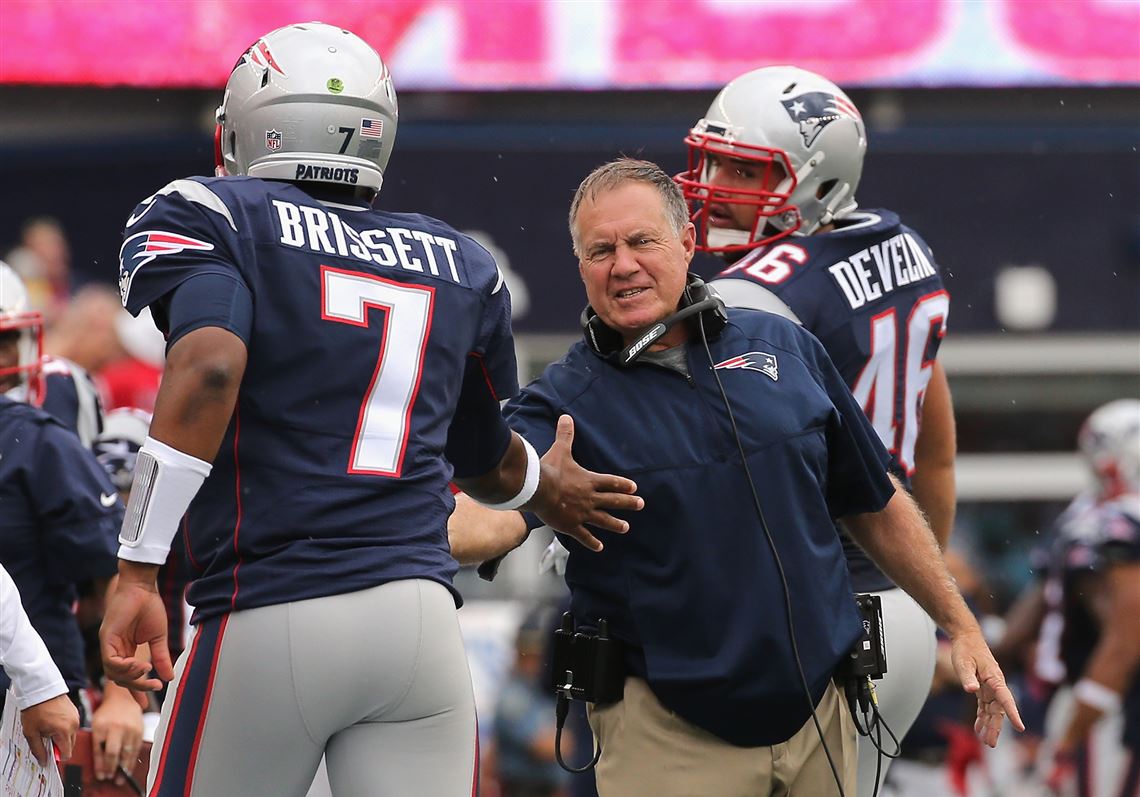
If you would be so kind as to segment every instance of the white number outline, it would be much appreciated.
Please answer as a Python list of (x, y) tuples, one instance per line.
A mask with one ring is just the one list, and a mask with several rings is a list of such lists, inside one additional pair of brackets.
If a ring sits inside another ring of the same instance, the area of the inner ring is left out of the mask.
[[(377, 309), (384, 311), (377, 362), (359, 412), (347, 469), (348, 473), (400, 478), (406, 451), (413, 409), (420, 388), (427, 342), (432, 326), (435, 288), (388, 280), (374, 275), (321, 265), (321, 316), (323, 320), (366, 328), (370, 326), (369, 310)], [(396, 435), (387, 431), (396, 426)]]
[(766, 251), (756, 259), (746, 258), (739, 263), (721, 272), (717, 277), (724, 277), (736, 271), (742, 270), (758, 281), (772, 285), (779, 285), (794, 274), (796, 267), (801, 266), (808, 261), (808, 254), (802, 247), (782, 241)]
[[(909, 477), (915, 472), (914, 453), (921, 422), (920, 410), (933, 370), (933, 361), (923, 359), (932, 335), (944, 338), (949, 307), (949, 294), (945, 289), (921, 296), (913, 306), (907, 320), (903, 378), (901, 426), (895, 423), (900, 414), (898, 404), (896, 369), (898, 361), (898, 334), (896, 312), (894, 307), (871, 318), (870, 356), (853, 385), (851, 391), (884, 444)], [(889, 391), (882, 391), (882, 385), (889, 385)]]

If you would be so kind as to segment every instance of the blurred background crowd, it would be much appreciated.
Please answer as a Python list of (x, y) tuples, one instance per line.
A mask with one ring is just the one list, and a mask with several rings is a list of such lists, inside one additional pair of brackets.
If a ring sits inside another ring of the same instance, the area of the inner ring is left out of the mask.
[[(151, 411), (163, 364), (164, 341), (147, 318), (134, 319), (121, 309), (115, 284), (121, 227), (137, 201), (167, 180), (213, 172), (213, 110), (230, 65), (214, 62), (263, 31), (303, 15), (349, 26), (385, 54), (400, 93), (400, 132), (379, 205), (429, 212), (479, 236), (509, 274), (523, 381), (533, 377), (577, 335), (578, 279), (565, 228), (566, 205), (582, 174), (620, 153), (647, 157), (674, 174), (684, 166), (683, 137), (723, 81), (755, 65), (789, 62), (820, 71), (844, 87), (864, 113), (871, 142), (859, 198), (865, 207), (889, 206), (922, 232), (942, 263), (953, 304), (942, 356), (956, 403), (959, 509), (947, 559), (993, 642), (1001, 643), (1014, 599), (1042, 576), (1031, 558), (1066, 505), (1094, 480), (1076, 448), (1079, 426), (1096, 406), (1140, 393), (1140, 6), (1109, 2), (844, 1), (812, 4), (681, 2), (530, 2), (254, 3), (49, 3), (8, 0), (0, 9), (5, 38), (0, 64), (0, 246), (45, 317), (45, 352), (77, 363), (95, 379), (106, 410), (129, 406)], [(457, 584), (468, 602), (461, 612), (480, 708), (485, 796), (590, 794), (590, 775), (568, 776), (553, 763), (554, 710), (547, 684), (547, 645), (566, 593), (560, 576), (537, 571), (546, 539), (534, 535), (489, 584), (464, 570)], [(969, 731), (971, 709), (940, 666), (927, 711), (904, 745), (904, 761), (929, 781), (922, 794), (1026, 795), (1043, 793), (1039, 746), (1047, 721), (993, 754), (983, 754)], [(1001, 649), (1021, 701), (1033, 701), (1036, 633)], [(576, 764), (589, 758), (589, 736), (571, 732), (562, 750)]]

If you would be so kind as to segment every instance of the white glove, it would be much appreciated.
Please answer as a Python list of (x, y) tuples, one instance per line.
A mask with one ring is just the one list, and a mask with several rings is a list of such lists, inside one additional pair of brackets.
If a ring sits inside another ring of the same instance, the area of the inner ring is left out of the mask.
[[(565, 575), (569, 552), (556, 536), (542, 554), (539, 564), (539, 573), (543, 574), (552, 570), (559, 575)], [(548, 525), (541, 528), (549, 529)]]

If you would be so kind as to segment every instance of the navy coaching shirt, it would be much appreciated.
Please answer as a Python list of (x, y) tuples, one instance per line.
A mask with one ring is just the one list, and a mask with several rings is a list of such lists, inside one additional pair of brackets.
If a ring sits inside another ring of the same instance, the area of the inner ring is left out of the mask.
[[(111, 578), (117, 571), (118, 535), (123, 509), (117, 492), (93, 454), (83, 447), (78, 437), (45, 412), (0, 395), (0, 560), (18, 587), (22, 603), (34, 627), (44, 641), (70, 690), (86, 686), (82, 638), (72, 607), (76, 599), (75, 582)], [(0, 689), (6, 689), (10, 681), (0, 670)]]
[(203, 325), (228, 329), (244, 341), (250, 353), (234, 413), (209, 476), (189, 508), (184, 526), (187, 558), (194, 580), (188, 595), (197, 621), (226, 612), (360, 590), (396, 579), (426, 578), (451, 587), (457, 566), (449, 551), (445, 525), (455, 503), (447, 484), (452, 477), (484, 474), (499, 462), (511, 439), (496, 402), (518, 390), (508, 293), (494, 259), (475, 242), (434, 218), (317, 200), (292, 184), (239, 177), (177, 180), (140, 204), (128, 221), (120, 261), (120, 289), (125, 307), (135, 314), (148, 305), (170, 344)]
[[(580, 342), (507, 405), (508, 423), (541, 450), (550, 447), (559, 414), (571, 414), (575, 423), (574, 458), (585, 468), (634, 478), (646, 508), (623, 516), (631, 523), (628, 535), (604, 535), (605, 550), (596, 554), (567, 539), (570, 555), (566, 575), (577, 623), (593, 625), (607, 618), (611, 634), (644, 650), (646, 680), (662, 703), (689, 721), (736, 745), (759, 746), (787, 741), (811, 716), (794, 662), (777, 568), (754, 505), (725, 407), (702, 344), (685, 346), (691, 377), (645, 362), (625, 371), (609, 365)], [(887, 453), (818, 341), (791, 321), (769, 313), (731, 309), (727, 328), (711, 345), (713, 360), (731, 403), (765, 518), (786, 573), (799, 651), (813, 703), (818, 703), (836, 666), (862, 632), (833, 518), (882, 509), (894, 492), (886, 473)]]
[[(749, 288), (753, 286), (772, 293), (796, 314), (802, 325), (820, 339), (843, 379), (851, 388), (891, 456), (891, 469), (908, 488), (915, 466), (915, 446), (921, 422), (924, 395), (946, 327), (950, 301), (929, 245), (890, 210), (869, 210), (850, 214), (833, 230), (808, 236), (787, 237), (755, 250), (717, 275), (714, 286), (730, 305), (751, 306)], [(843, 534), (853, 585), (858, 592), (878, 591), (895, 586), (858, 545)]]

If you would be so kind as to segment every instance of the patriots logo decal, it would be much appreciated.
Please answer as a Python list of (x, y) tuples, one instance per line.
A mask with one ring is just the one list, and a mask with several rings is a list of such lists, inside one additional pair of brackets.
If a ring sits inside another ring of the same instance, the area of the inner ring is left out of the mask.
[(839, 118), (849, 118), (861, 123), (861, 117), (854, 105), (842, 97), (825, 92), (809, 92), (790, 99), (781, 101), (790, 118), (799, 125), (799, 130), (806, 147), (810, 147), (818, 136), (827, 125)]
[(189, 250), (209, 251), (214, 249), (214, 244), (176, 233), (156, 230), (149, 230), (132, 235), (125, 240), (120, 251), (119, 287), (122, 304), (126, 306), (131, 284), (133, 277), (139, 268), (161, 256), (174, 254)]
[(775, 355), (762, 352), (749, 352), (728, 359), (716, 364), (714, 369), (742, 369), (758, 371), (768, 376), (774, 381), (778, 381), (778, 364)]

